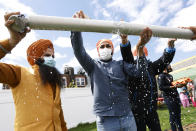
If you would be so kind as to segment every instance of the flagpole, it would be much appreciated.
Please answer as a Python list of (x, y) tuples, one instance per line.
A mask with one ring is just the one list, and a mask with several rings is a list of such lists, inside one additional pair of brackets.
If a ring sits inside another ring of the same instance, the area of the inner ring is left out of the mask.
[(31, 29), (36, 30), (57, 30), (87, 32), (108, 33), (112, 33), (117, 34), (121, 33), (129, 35), (140, 35), (140, 34), (144, 28), (148, 27), (152, 30), (153, 34), (154, 37), (171, 38), (186, 39), (190, 39), (194, 35), (193, 32), (187, 29), (182, 29), (178, 28), (161, 26), (149, 25), (137, 24), (121, 21), (108, 21), (104, 20), (86, 19), (73, 18), (63, 17), (49, 16), (33, 15), (28, 17), (24, 17), (23, 15), (16, 16), (18, 15), (15, 15), (10, 17), (10, 19), (14, 19), (15, 20), (15, 24), (13, 25), (13, 29), (17, 30), (16, 31), (20, 32), (24, 31), (25, 27), (29, 26)]

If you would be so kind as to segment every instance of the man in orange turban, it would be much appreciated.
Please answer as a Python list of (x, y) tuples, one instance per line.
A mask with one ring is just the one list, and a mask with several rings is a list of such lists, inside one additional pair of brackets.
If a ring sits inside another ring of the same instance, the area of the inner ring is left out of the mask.
[[(32, 68), (30, 69), (24, 67), (12, 65), (10, 64), (0, 63), (0, 83), (8, 84), (11, 88), (15, 105), (15, 110), (16, 114), (15, 121), (15, 131), (67, 131), (66, 123), (65, 123), (62, 109), (61, 104), (60, 93), (62, 86), (61, 76), (58, 70), (55, 68), (54, 51), (53, 45), (51, 41), (46, 39), (41, 39), (36, 41), (29, 46), (27, 50), (27, 59)], [(14, 31), (10, 28), (14, 21), (7, 19), (12, 15), (20, 15), (19, 11), (5, 14), (5, 23), (10, 33), (10, 38), (6, 40), (0, 41), (0, 58), (2, 58), (8, 53), (25, 37), (26, 33), (30, 31), (29, 29), (26, 29), (24, 33), (19, 33)]]
[(108, 61), (108, 60), (112, 59), (113, 53), (114, 53), (114, 49), (112, 41), (108, 39), (101, 39), (103, 40), (99, 40), (96, 45), (97, 50), (99, 58), (104, 61)]
[[(127, 78), (127, 75), (136, 79), (140, 79), (141, 73), (134, 65), (126, 63), (121, 60), (117, 61), (112, 59), (113, 54), (114, 52), (114, 48), (111, 40), (105, 39), (100, 40), (96, 45), (99, 57), (99, 60), (95, 60), (91, 58), (91, 57), (86, 51), (83, 45), (82, 35), (81, 32), (71, 32), (71, 41), (74, 53), (75, 56), (81, 65), (88, 74), (90, 78), (94, 102), (93, 111), (96, 116), (96, 123), (98, 131), (120, 131), (118, 130), (134, 131), (136, 130), (136, 126), (134, 118), (131, 109), (130, 103), (128, 98), (129, 96), (129, 91), (127, 87), (128, 83)], [(85, 18), (83, 11), (76, 12), (73, 17), (78, 18)], [(143, 61), (143, 59), (140, 60)]]
[[(132, 109), (134, 116), (136, 120), (137, 130), (140, 131), (146, 131), (146, 126), (148, 126), (149, 130), (152, 131), (161, 131), (161, 128), (157, 112), (157, 102), (158, 96), (156, 80), (155, 76), (161, 73), (173, 59), (175, 52), (174, 43), (175, 39), (174, 41), (173, 39), (168, 41), (168, 48), (165, 49), (163, 56), (162, 56), (157, 60), (153, 62), (150, 62), (152, 61), (146, 59), (144, 64), (146, 68), (142, 68), (143, 75), (141, 80), (129, 80), (130, 100), (132, 104)], [(152, 31), (151, 29), (147, 27), (142, 31), (140, 35), (140, 39), (136, 46), (136, 47), (132, 55), (131, 49), (131, 45), (127, 38), (127, 35), (121, 35), (122, 42), (121, 45), (121, 53), (124, 61), (137, 65), (137, 67), (141, 67), (142, 65), (138, 63), (138, 60), (134, 60), (133, 54), (136, 58), (145, 57), (148, 55), (147, 47), (146, 49), (145, 44), (150, 40), (152, 35)]]
[(47, 50), (46, 49), (50, 48), (52, 51), (53, 53), (54, 51), (53, 45), (51, 41), (46, 39), (41, 39), (33, 43), (28, 47), (27, 52), (27, 59), (30, 65), (34, 65), (35, 64), (35, 60), (38, 60), (36, 59), (41, 58), (41, 56), (45, 53), (43, 52)]

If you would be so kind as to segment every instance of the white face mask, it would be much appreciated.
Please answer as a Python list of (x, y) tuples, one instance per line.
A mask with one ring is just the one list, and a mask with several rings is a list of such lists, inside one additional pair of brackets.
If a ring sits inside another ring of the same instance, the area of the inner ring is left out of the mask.
[(104, 49), (99, 48), (99, 56), (100, 60), (105, 60), (106, 61), (111, 59), (112, 57), (112, 49), (110, 48), (102, 48)]
[(56, 62), (52, 56), (48, 57), (43, 57), (44, 61), (44, 64), (50, 66), (51, 67), (55, 67), (56, 63)]

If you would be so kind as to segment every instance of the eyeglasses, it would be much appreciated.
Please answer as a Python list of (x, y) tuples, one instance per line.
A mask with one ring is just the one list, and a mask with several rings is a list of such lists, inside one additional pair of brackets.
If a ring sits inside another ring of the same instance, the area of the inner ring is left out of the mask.
[(111, 45), (109, 44), (104, 44), (100, 46), (101, 49), (102, 47), (102, 49), (106, 47), (107, 48), (111, 48)]

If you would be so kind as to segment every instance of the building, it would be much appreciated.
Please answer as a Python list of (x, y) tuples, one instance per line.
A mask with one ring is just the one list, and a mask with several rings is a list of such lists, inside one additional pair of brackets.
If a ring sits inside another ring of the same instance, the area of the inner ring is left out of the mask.
[[(84, 70), (82, 69), (84, 68), (79, 68), (79, 71), (78, 69), (77, 74), (74, 74), (74, 68), (72, 67), (65, 66), (64, 70), (64, 74), (62, 74), (62, 79), (64, 88), (74, 88), (78, 87), (83, 88), (87, 86), (88, 82), (88, 80)], [(10, 89), (8, 85), (7, 84), (3, 84), (2, 90), (3, 89)]]
[(171, 73), (173, 76), (175, 80), (185, 77), (190, 77), (193, 81), (196, 77), (196, 56), (192, 56), (192, 57), (186, 59), (178, 62), (174, 64), (172, 64), (173, 72)]
[(86, 86), (88, 83), (87, 77), (83, 69), (84, 68), (79, 68), (79, 71), (78, 69), (77, 74), (74, 74), (74, 68), (72, 67), (65, 66), (64, 70), (64, 74), (62, 74), (63, 81), (64, 85), (64, 87), (72, 88), (77, 87), (86, 87)]
[(2, 88), (3, 90), (10, 89), (9, 85), (5, 84), (3, 84)]
[[(176, 80), (177, 80), (181, 78), (188, 77), (192, 79), (192, 80), (196, 80), (196, 56), (192, 56), (192, 57), (185, 59), (176, 63), (172, 65), (173, 70), (174, 71), (170, 73), (173, 75), (175, 81)], [(194, 100), (196, 100), (196, 88), (195, 86), (192, 90), (192, 92)], [(196, 83), (195, 84), (196, 86)]]

